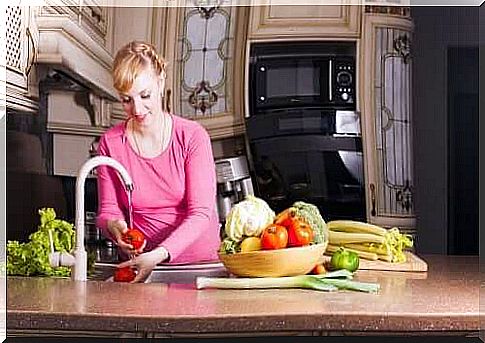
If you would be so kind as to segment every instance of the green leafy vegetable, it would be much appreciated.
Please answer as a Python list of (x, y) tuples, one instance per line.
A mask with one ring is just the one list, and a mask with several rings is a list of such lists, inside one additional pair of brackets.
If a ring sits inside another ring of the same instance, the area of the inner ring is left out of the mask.
[(50, 250), (49, 231), (51, 231), (55, 250), (61, 252), (71, 252), (74, 242), (75, 232), (71, 223), (60, 219), (56, 219), (56, 214), (53, 208), (43, 208), (39, 210), (40, 220), (40, 224), (37, 231), (29, 235), (29, 241), (25, 243), (20, 243), (17, 241), (8, 241), (6, 246), (7, 262), (7, 275), (32, 276), (69, 276), (71, 272), (71, 267), (60, 267), (54, 268), (50, 266), (49, 259)]
[(240, 250), (241, 241), (237, 241), (227, 237), (226, 236), (221, 243), (219, 251), (220, 253), (229, 254), (233, 254), (241, 251)]
[(225, 231), (226, 236), (231, 239), (238, 242), (242, 241), (243, 236), (259, 236), (265, 227), (272, 223), (275, 217), (275, 213), (264, 200), (251, 195), (248, 195), (245, 200), (241, 201), (233, 206), (226, 218)]

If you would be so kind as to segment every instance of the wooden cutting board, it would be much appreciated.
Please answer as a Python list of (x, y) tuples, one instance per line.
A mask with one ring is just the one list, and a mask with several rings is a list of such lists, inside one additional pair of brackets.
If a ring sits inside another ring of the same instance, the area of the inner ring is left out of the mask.
[[(361, 258), (359, 262), (359, 270), (372, 270), (395, 271), (420, 272), (425, 272), (428, 270), (428, 266), (426, 262), (415, 254), (406, 251), (406, 262), (400, 263), (391, 263), (383, 261), (376, 261), (366, 260)], [(330, 261), (330, 256), (324, 255), (324, 261)]]

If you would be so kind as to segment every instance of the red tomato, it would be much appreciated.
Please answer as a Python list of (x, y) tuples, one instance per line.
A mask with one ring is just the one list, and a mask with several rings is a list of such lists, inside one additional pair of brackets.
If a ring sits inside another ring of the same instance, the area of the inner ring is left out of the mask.
[(145, 239), (144, 235), (141, 231), (132, 228), (123, 234), (122, 239), (125, 242), (132, 245), (134, 249), (138, 250), (142, 247), (145, 241)]
[(274, 223), (275, 224), (281, 225), (286, 227), (287, 228), (290, 226), (292, 221), (295, 220), (296, 212), (292, 208), (288, 208), (276, 215), (276, 217)]
[(271, 224), (263, 230), (261, 237), (261, 245), (262, 249), (268, 250), (277, 249), (281, 249), (286, 247), (288, 242), (288, 234), (287, 230), (284, 226), (275, 224)]
[(309, 245), (313, 239), (313, 231), (311, 227), (306, 223), (302, 221), (297, 220), (293, 220), (288, 229), (288, 245), (293, 247)]
[(113, 279), (116, 282), (130, 282), (134, 280), (136, 275), (136, 274), (133, 268), (128, 266), (129, 267), (117, 268), (115, 271)]

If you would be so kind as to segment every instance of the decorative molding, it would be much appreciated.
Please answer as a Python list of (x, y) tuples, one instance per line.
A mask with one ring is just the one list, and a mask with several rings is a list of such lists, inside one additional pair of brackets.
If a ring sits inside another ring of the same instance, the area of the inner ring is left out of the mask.
[(90, 136), (100, 136), (108, 129), (106, 128), (71, 124), (56, 122), (49, 122), (47, 125), (47, 131), (50, 133), (56, 133), (73, 135)]
[(61, 69), (83, 84), (97, 92), (99, 96), (108, 98), (111, 100), (117, 100), (117, 94), (112, 85), (111, 70), (113, 59), (109, 52), (97, 42), (92, 37), (69, 18), (56, 16), (57, 17), (38, 17), (37, 21), (39, 32), (39, 49), (36, 62), (40, 64), (54, 65), (57, 68)]
[(211, 117), (197, 117), (197, 121), (207, 130), (212, 140), (213, 139), (218, 139), (231, 137), (239, 135), (245, 134), (245, 129), (244, 122), (240, 119), (231, 114), (224, 114)]
[(218, 95), (217, 94), (210, 85), (208, 81), (201, 80), (203, 81), (198, 82), (196, 87), (192, 93), (189, 97), (188, 101), (192, 108), (202, 111), (203, 116), (208, 108), (209, 109), (215, 105), (218, 99)]
[[(315, 39), (355, 38), (360, 36), (361, 16), (362, 6), (350, 6), (344, 5), (322, 6), (297, 5), (293, 6), (281, 6), (271, 3), (271, 5), (254, 6), (250, 8), (250, 14), (248, 35), (250, 40), (265, 40), (272, 41), (280, 39), (294, 39), (296, 38), (307, 39), (317, 38)], [(294, 12), (308, 7), (309, 14), (302, 16)]]
[(410, 11), (410, 7), (396, 6), (385, 6), (369, 5), (365, 5), (365, 13), (368, 14), (374, 14), (391, 15), (398, 16), (406, 18), (410, 18), (411, 16)]
[(6, 104), (7, 108), (17, 112), (36, 113), (37, 115), (39, 106), (38, 104), (38, 100), (33, 98), (29, 98), (25, 96), (25, 90), (16, 88), (9, 84), (7, 84), (6, 88)]
[(403, 57), (404, 63), (409, 63), (409, 58), (411, 57), (410, 53), (411, 47), (411, 42), (408, 35), (404, 34), (399, 36), (393, 41), (394, 48), (398, 53), (399, 55)]

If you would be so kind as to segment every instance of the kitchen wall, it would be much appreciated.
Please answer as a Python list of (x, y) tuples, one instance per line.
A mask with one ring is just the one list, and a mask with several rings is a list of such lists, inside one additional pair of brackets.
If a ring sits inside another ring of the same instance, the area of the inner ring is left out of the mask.
[(417, 215), (417, 229), (419, 240), (419, 251), (423, 253), (447, 253), (448, 203), (448, 167), (447, 69), (447, 47), (470, 46), (478, 46), (479, 36), (478, 32), (479, 22), (479, 12), (477, 7), (461, 7), (412, 7), (412, 16), (415, 24), (414, 47), (414, 87), (413, 91), (415, 134), (416, 209)]
[(43, 156), (42, 144), (38, 134), (36, 121), (38, 117), (30, 114), (12, 113), (7, 112), (6, 119), (6, 190), (7, 205), (6, 226), (6, 235), (8, 240), (26, 240), (31, 232), (35, 231), (40, 222), (38, 211), (39, 207), (53, 207), (59, 217), (64, 218), (67, 214), (67, 208), (62, 180), (58, 177), (48, 175), (45, 160)]

